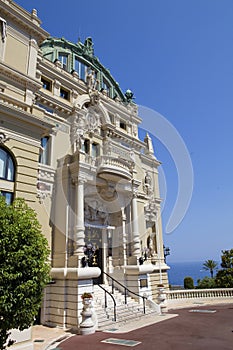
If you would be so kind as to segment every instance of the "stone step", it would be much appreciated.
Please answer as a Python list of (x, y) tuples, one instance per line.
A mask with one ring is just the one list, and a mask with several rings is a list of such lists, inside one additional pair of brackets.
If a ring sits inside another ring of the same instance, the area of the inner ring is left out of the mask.
[[(145, 316), (143, 312), (143, 305), (136, 300), (129, 296), (126, 297), (127, 304), (125, 304), (125, 295), (118, 290), (114, 289), (114, 294), (112, 294), (116, 302), (116, 321), (114, 321), (114, 304), (112, 298), (107, 293), (107, 308), (105, 308), (105, 299), (104, 295), (105, 293), (97, 284), (94, 288), (94, 298), (95, 310), (98, 320), (98, 329), (103, 330), (110, 327), (114, 327), (125, 324), (134, 320), (139, 319)], [(146, 306), (146, 315), (157, 314), (155, 311)], [(110, 293), (112, 292), (111, 286), (105, 285), (101, 285)]]

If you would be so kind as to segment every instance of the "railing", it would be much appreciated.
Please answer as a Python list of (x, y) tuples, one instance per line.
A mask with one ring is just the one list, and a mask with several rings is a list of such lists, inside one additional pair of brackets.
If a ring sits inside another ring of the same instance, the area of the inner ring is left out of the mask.
[(107, 294), (110, 295), (111, 299), (112, 298), (114, 306), (114, 320), (116, 323), (116, 302), (112, 294), (109, 292), (103, 287), (99, 284), (98, 286), (102, 289), (104, 290), (105, 294), (105, 310), (107, 307)]
[(124, 159), (119, 158), (115, 157), (109, 156), (104, 155), (97, 158), (97, 166), (111, 166), (115, 167), (122, 168), (127, 171), (130, 172), (131, 167), (130, 162)]
[(166, 296), (168, 301), (181, 300), (187, 299), (208, 298), (216, 298), (233, 297), (233, 288), (217, 288), (213, 289), (200, 289), (182, 290), (166, 291)]
[(145, 300), (147, 300), (147, 297), (143, 296), (132, 291), (126, 287), (122, 284), (107, 273), (103, 271), (101, 272), (107, 276), (107, 277), (111, 279), (112, 285), (112, 294), (114, 294), (114, 283), (115, 283), (121, 286), (124, 290), (125, 304), (127, 304), (127, 291), (128, 293), (128, 294), (132, 294), (138, 297), (143, 299), (143, 312), (145, 315), (146, 311), (145, 304)]

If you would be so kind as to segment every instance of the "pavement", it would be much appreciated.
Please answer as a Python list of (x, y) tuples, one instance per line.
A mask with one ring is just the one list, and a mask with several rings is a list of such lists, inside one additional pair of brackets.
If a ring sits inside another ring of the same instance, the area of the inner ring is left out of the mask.
[(90, 350), (117, 350), (115, 349), (123, 350), (122, 346), (136, 346), (137, 350), (150, 350), (154, 349), (165, 350), (232, 350), (233, 348), (233, 301), (232, 299), (227, 302), (205, 303), (195, 303), (187, 305), (177, 305), (176, 308), (163, 315), (151, 316), (145, 316), (145, 318), (121, 326), (102, 331), (97, 331), (93, 334), (89, 335), (76, 335), (59, 328), (52, 328), (39, 325), (33, 326), (33, 332), (34, 350), (71, 350), (75, 349)]

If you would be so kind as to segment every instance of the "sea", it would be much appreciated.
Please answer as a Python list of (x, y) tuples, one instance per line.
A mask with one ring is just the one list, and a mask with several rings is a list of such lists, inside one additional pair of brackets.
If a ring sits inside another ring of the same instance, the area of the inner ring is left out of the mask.
[(200, 279), (204, 278), (206, 276), (210, 277), (210, 272), (206, 270), (203, 269), (203, 261), (201, 262), (180, 262), (174, 263), (176, 262), (169, 263), (169, 261), (167, 261), (167, 265), (171, 268), (168, 271), (169, 284), (172, 286), (179, 286), (183, 287), (184, 285), (184, 278), (187, 277), (192, 277), (194, 282), (194, 286), (198, 285), (197, 284), (197, 280)]

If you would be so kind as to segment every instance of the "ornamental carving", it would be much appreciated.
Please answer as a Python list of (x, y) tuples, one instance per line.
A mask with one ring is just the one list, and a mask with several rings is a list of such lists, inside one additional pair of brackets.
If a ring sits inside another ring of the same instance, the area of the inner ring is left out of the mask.
[(101, 204), (99, 201), (95, 200), (94, 201), (87, 203), (85, 201), (84, 208), (84, 218), (86, 223), (95, 224), (109, 225), (109, 215), (107, 211), (107, 208), (102, 205)]
[(144, 212), (146, 220), (149, 221), (156, 221), (158, 212), (158, 207), (157, 209), (156, 201), (154, 200), (150, 200), (144, 208)]
[(89, 71), (86, 78), (87, 88), (89, 94), (92, 91), (97, 89), (99, 81), (98, 83), (98, 81), (96, 77), (95, 72), (94, 70), (89, 70)]
[(96, 109), (91, 107), (87, 109), (86, 109), (84, 113), (77, 115), (74, 119), (74, 121), (71, 127), (71, 142), (73, 146), (74, 152), (81, 149), (84, 141), (83, 137), (85, 133), (89, 133), (90, 137), (91, 136), (95, 133), (99, 133), (100, 122), (100, 118), (99, 114), (96, 110)]
[(145, 193), (149, 196), (151, 196), (153, 193), (152, 179), (150, 174), (147, 172), (146, 172), (143, 185), (143, 189)]
[(5, 142), (9, 140), (8, 136), (7, 138), (5, 134), (6, 133), (0, 132), (0, 133), (0, 144), (4, 144)]
[(39, 200), (40, 204), (42, 204), (44, 200), (48, 197), (51, 197), (52, 195), (54, 180), (55, 171), (52, 169), (48, 169), (47, 166), (44, 170), (42, 163), (38, 166), (40, 167), (38, 171), (37, 190), (37, 197)]
[(89, 133), (93, 134), (98, 131), (98, 127), (100, 126), (100, 122), (99, 115), (94, 109), (91, 109), (89, 108), (86, 114), (86, 128)]
[(52, 193), (52, 186), (43, 182), (38, 182), (37, 185), (37, 198), (39, 199), (39, 203), (42, 204), (47, 197), (51, 197)]

